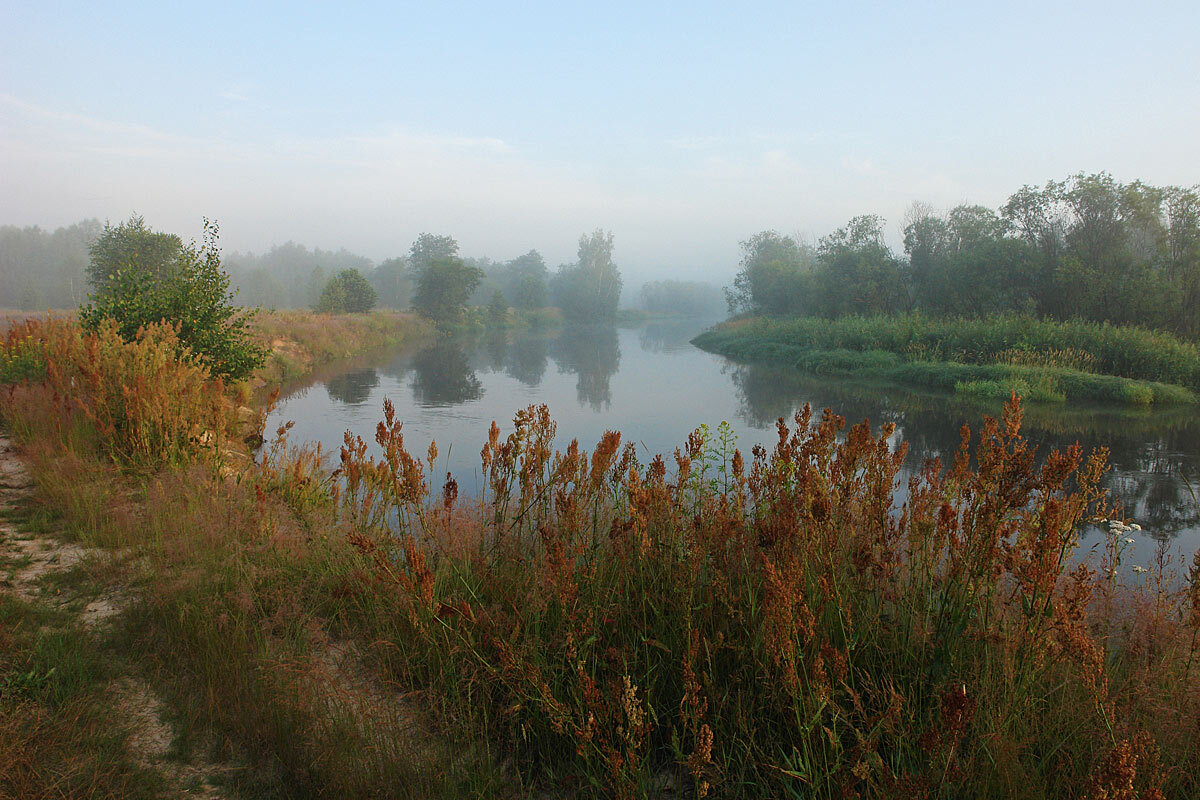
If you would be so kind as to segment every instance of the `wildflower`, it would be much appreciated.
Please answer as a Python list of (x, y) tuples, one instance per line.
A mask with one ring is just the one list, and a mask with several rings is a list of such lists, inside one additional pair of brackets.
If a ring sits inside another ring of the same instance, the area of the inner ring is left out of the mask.
[(1130, 537), (1126, 537), (1124, 540), (1125, 543), (1130, 545), (1134, 543), (1134, 539)]
[(1137, 565), (1133, 565), (1132, 570), (1136, 573), (1141, 574), (1147, 572), (1147, 568)]
[(1140, 531), (1143, 529), (1142, 528), (1139, 524), (1135, 523), (1131, 523), (1130, 528), (1135, 531)]

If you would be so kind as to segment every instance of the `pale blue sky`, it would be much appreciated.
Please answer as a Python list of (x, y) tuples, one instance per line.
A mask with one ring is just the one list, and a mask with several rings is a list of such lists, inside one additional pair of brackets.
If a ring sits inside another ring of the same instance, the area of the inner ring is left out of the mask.
[(735, 270), (738, 240), (767, 227), (815, 238), (860, 213), (880, 213), (896, 241), (903, 210), (916, 199), (944, 207), (968, 200), (995, 207), (1021, 185), (1096, 169), (1162, 184), (1200, 183), (1200, 3), (846, 4), (562, 4), (256, 4), (0, 3), (0, 224), (63, 225), (88, 215), (121, 219), (136, 209), (154, 226), (194, 236), (204, 215), (220, 220), (227, 249), (261, 249), (289, 239), (327, 248), (344, 246), (378, 259), (402, 252), (420, 231), (454, 234), (467, 254), (508, 258), (536, 246), (552, 264), (572, 259), (578, 234), (599, 226), (614, 230), (618, 262), (630, 274), (725, 279)]

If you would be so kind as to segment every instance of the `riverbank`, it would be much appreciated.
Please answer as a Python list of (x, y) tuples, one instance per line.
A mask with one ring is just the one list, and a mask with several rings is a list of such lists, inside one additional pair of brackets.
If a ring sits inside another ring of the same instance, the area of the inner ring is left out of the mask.
[(693, 339), (695, 346), (738, 360), (782, 364), (817, 374), (864, 377), (973, 397), (1002, 400), (1015, 393), (1031, 402), (1103, 402), (1136, 406), (1196, 404), (1200, 378), (1200, 349), (1168, 334), (1133, 328), (1078, 322), (1062, 322), (1013, 316), (978, 319), (929, 319), (915, 314), (904, 316), (847, 317), (838, 319), (758, 317), (725, 322)]
[(363, 314), (321, 314), (305, 311), (260, 311), (251, 323), (255, 337), (268, 351), (267, 363), (254, 376), (253, 383), (258, 387), (297, 379), (315, 368), (333, 361), (354, 356), (373, 349), (415, 341), (433, 334), (433, 326), (416, 314), (381, 310)]
[[(545, 409), (529, 408), (481, 444), (485, 496), (467, 503), (443, 476), (437, 451), (409, 453), (399, 421), (385, 409), (377, 451), (351, 440), (336, 479), (311, 450), (277, 441), (231, 472), (213, 443), (239, 434), (216, 385), (170, 363), (153, 340), (139, 348), (107, 341), (101, 359), (111, 383), (162, 388), (175, 421), (164, 427), (150, 405), (108, 402), (100, 384), (78, 380), (86, 364), (63, 363), (0, 393), (0, 413), (32, 475), (32, 511), (17, 521), (21, 536), (58, 540), (112, 555), (78, 572), (77, 583), (21, 579), (38, 609), (61, 601), (87, 607), (89, 586), (126, 597), (106, 620), (101, 643), (119, 656), (116, 676), (143, 679), (173, 725), (170, 752), (214, 762), (204, 784), (219, 796), (661, 796), (763, 797), (854, 792), (862, 796), (1101, 796), (1129, 784), (1143, 797), (1188, 796), (1200, 789), (1200, 564), (1190, 585), (1161, 574), (1128, 585), (1114, 575), (1124, 547), (1117, 522), (1092, 568), (1069, 569), (1079, 523), (1113, 516), (1094, 488), (1104, 461), (1070, 450), (1038, 467), (1019, 435), (1020, 410), (982, 428), (972, 458), (915, 478), (903, 516), (891, 508), (902, 456), (864, 425), (845, 432), (839, 420), (794, 419), (777, 448), (746, 457), (734, 451), (727, 428), (696, 430), (671, 462), (644, 459), (610, 433), (590, 452), (573, 445), (555, 454), (554, 425)], [(103, 764), (126, 763), (144, 748), (118, 725)], [(35, 688), (23, 696), (47, 721), (70, 728), (73, 719)], [(4, 686), (50, 669), (45, 660), (2, 663)], [(144, 449), (145, 432), (178, 431), (177, 448)], [(79, 386), (68, 405), (58, 387)]]

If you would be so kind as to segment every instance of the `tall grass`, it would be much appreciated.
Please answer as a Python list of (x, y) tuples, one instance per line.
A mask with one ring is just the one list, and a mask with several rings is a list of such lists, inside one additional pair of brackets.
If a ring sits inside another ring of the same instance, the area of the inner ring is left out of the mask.
[(1195, 390), (1200, 388), (1200, 347), (1162, 332), (1078, 321), (1062, 321), (1007, 315), (976, 319), (951, 319), (914, 315), (787, 319), (759, 317), (728, 322), (693, 339), (699, 347), (738, 358), (788, 363), (807, 370), (830, 374), (866, 374), (952, 391), (962, 382), (967, 393), (1001, 398), (1020, 388), (1032, 388), (1032, 400), (1096, 400), (1140, 405), (1196, 402)]
[(757, 447), (749, 464), (733, 446), (729, 430), (697, 430), (672, 460), (644, 463), (610, 431), (590, 454), (576, 446), (553, 451), (554, 425), (544, 407), (519, 412), (506, 439), (495, 426), (481, 458), (489, 489), (480, 506), (459, 507), (455, 482), (431, 489), (436, 448), (421, 458), (404, 449), (402, 427), (389, 406), (376, 434), (383, 458), (369, 458), (365, 442), (346, 434), (339, 504), (357, 545), (375, 560), (377, 577), (395, 590), (401, 622), (394, 661), (403, 680), (434, 690), (444, 717), (502, 743), (531, 780), (591, 796), (643, 797), (669, 786), (701, 796), (1041, 797), (1113, 790), (1126, 781), (1145, 797), (1195, 793), (1200, 727), (1193, 606), (1200, 601), (1200, 584), (1159, 608), (1160, 633), (1170, 645), (1151, 660), (1159, 706), (1176, 708), (1168, 729), (1136, 706), (1143, 665), (1125, 664), (1122, 640), (1092, 616), (1096, 574), (1086, 566), (1069, 568), (1081, 522), (1111, 513), (1097, 484), (1105, 469), (1105, 453), (1055, 452), (1040, 467), (1019, 432), (1021, 413), (1014, 400), (1001, 421), (988, 420), (973, 451), (968, 432), (949, 471), (933, 463), (910, 482), (908, 505), (898, 510), (892, 500), (904, 454), (860, 424), (841, 437), (842, 419), (799, 413), (771, 451)]
[(364, 314), (318, 314), (301, 311), (272, 311), (259, 313), (252, 324), (255, 336), (268, 350), (268, 364), (257, 375), (258, 380), (269, 384), (297, 378), (319, 365), (358, 354), (373, 348), (392, 345), (430, 335), (432, 327), (415, 314), (381, 311)]
[(85, 332), (74, 322), (50, 319), (28, 324), (0, 348), (0, 361), (24, 360), (32, 365), (22, 368), (26, 378), (41, 375), (42, 381), (12, 389), (9, 404), (25, 406), (13, 418), (52, 428), (64, 441), (80, 434), (79, 420), (87, 420), (94, 442), (114, 461), (131, 468), (156, 469), (164, 464), (184, 462), (200, 451), (219, 458), (235, 438), (239, 426), (234, 398), (220, 379), (213, 379), (206, 368), (179, 348), (175, 328), (164, 323), (142, 330), (133, 342), (124, 341), (113, 324), (103, 325), (94, 333)]

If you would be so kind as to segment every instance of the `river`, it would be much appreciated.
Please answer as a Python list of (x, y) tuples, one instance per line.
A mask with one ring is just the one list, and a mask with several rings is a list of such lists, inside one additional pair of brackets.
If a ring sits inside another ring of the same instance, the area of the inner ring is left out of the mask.
[[(775, 421), (809, 403), (816, 409), (831, 408), (851, 422), (896, 423), (895, 437), (909, 444), (903, 481), (929, 457), (952, 460), (964, 422), (976, 428), (985, 414), (997, 415), (1001, 407), (887, 386), (812, 376), (788, 368), (739, 364), (694, 348), (688, 341), (709, 322), (673, 319), (632, 328), (573, 326), (549, 330), (486, 333), (468, 338), (441, 338), (424, 346), (392, 349), (331, 365), (303, 382), (286, 387), (266, 429), (273, 432), (282, 421), (293, 420), (292, 442), (320, 442), (335, 459), (347, 428), (372, 443), (385, 396), (393, 402), (411, 452), (423, 455), (432, 439), (439, 445), (439, 472), (453, 472), (464, 495), (478, 491), (479, 453), (493, 419), (508, 433), (515, 409), (545, 402), (557, 424), (560, 449), (576, 437), (582, 446), (592, 448), (607, 429), (622, 431), (624, 441), (634, 441), (643, 455), (674, 452), (697, 425), (730, 422), (746, 455), (754, 444), (775, 442)], [(1161, 547), (1177, 567), (1200, 547), (1200, 504), (1191, 489), (1200, 470), (1200, 416), (1191, 408), (1149, 412), (1097, 407), (1028, 406), (1024, 431), (1042, 452), (1078, 441), (1086, 449), (1110, 447), (1109, 491), (1123, 503), (1127, 517), (1142, 527), (1125, 553), (1123, 568), (1150, 565)], [(1101, 545), (1104, 533), (1090, 527), (1082, 532), (1082, 555)]]

